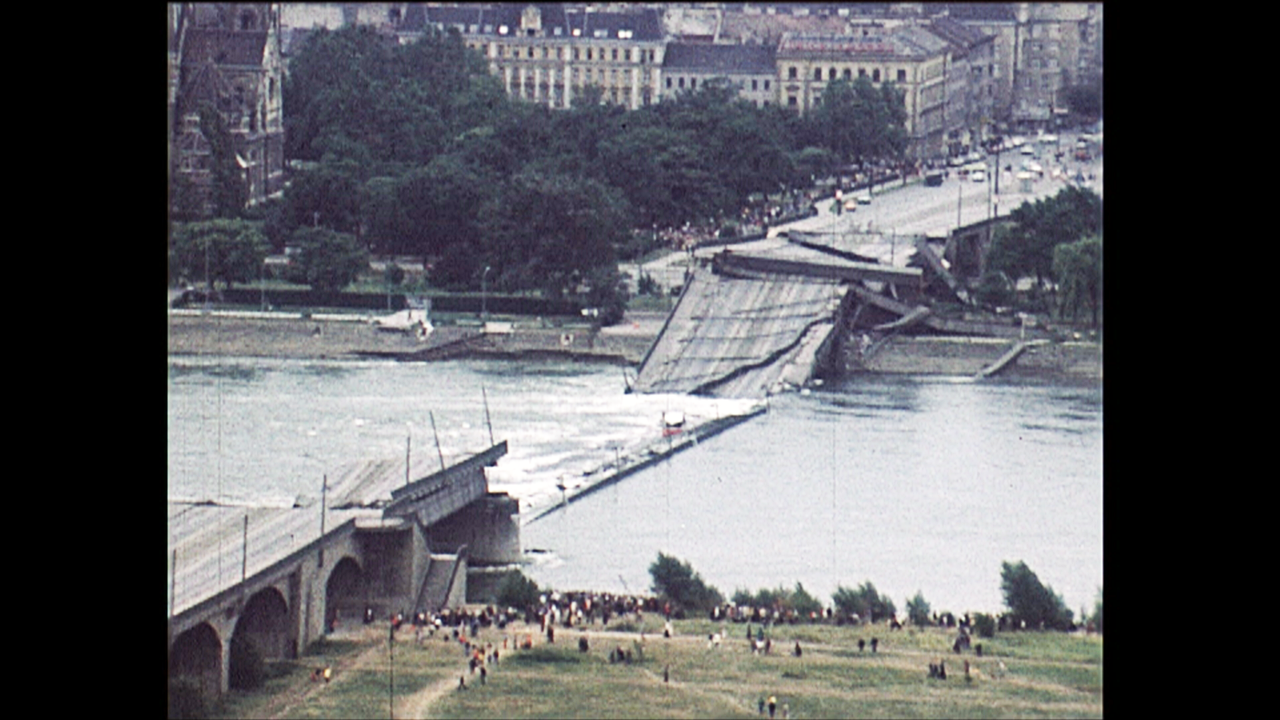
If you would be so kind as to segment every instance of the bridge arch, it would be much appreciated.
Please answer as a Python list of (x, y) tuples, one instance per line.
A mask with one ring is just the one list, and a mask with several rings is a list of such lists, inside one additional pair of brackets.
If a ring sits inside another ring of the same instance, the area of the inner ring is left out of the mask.
[(251, 596), (238, 618), (231, 639), (229, 677), (231, 687), (243, 687), (256, 685), (261, 673), (253, 665), (260, 660), (275, 660), (296, 656), (296, 650), (291, 646), (289, 636), (288, 607), (284, 597), (276, 587), (267, 587)]
[(183, 686), (192, 688), (201, 702), (206, 704), (219, 696), (221, 689), (222, 643), (216, 630), (207, 622), (195, 626), (177, 636), (171, 646), (169, 656), (170, 702), (174, 702), (177, 694), (187, 692)]
[(364, 608), (367, 604), (367, 586), (364, 576), (364, 571), (352, 556), (344, 556), (333, 568), (326, 583), (325, 609), (326, 632), (330, 632), (340, 621), (352, 622), (362, 617)]

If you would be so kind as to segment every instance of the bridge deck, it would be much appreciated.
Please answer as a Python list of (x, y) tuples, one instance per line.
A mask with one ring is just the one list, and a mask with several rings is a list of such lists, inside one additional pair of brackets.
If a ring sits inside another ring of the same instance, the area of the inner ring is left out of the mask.
[[(321, 498), (303, 498), (292, 507), (271, 507), (179, 503), (169, 503), (169, 573), (171, 609), (176, 615), (240, 583), (243, 576), (249, 579), (321, 539)], [(482, 473), (480, 482), (454, 483), (458, 476), (492, 462), (506, 452), (506, 442), (463, 460), (442, 471), (436, 454), (421, 453), (411, 463), (409, 477), (419, 479), (407, 484), (404, 461), (383, 460), (349, 464), (329, 477), (324, 526), (327, 534), (352, 519), (377, 520), (399, 500), (410, 501), (414, 509), (423, 510), (430, 520), (442, 518), (483, 496), (488, 491)], [(424, 497), (435, 487), (456, 485), (458, 489), (443, 496)]]
[(765, 395), (786, 375), (787, 363), (811, 344), (825, 339), (825, 333), (810, 331), (832, 320), (844, 291), (834, 279), (799, 278), (792, 276), (762, 275), (756, 278), (727, 278), (702, 271), (693, 275), (665, 329), (639, 371), (634, 388), (640, 392), (705, 393), (725, 397), (759, 397)]

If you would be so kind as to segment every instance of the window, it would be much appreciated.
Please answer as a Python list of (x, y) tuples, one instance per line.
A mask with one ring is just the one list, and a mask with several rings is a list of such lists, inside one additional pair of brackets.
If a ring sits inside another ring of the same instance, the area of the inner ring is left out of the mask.
[(615, 48), (612, 51), (612, 60), (617, 62), (618, 58), (618, 50), (619, 49)]
[(691, 78), (690, 81), (691, 89), (696, 89), (697, 85), (697, 78)]
[(897, 81), (901, 83), (906, 82), (907, 78), (907, 74), (905, 69), (898, 69), (897, 72)]
[(865, 68), (859, 68), (858, 72), (858, 76), (861, 77), (866, 77), (867, 74)]
[(573, 48), (573, 60), (579, 60), (579, 48), (574, 47), (576, 48)]
[(830, 67), (828, 73), (828, 80), (835, 80), (837, 77), (837, 69), (834, 67)]
[(768, 91), (770, 88), (770, 80), (765, 80), (764, 83), (764, 90)]
[(678, 87), (680, 88), (684, 88), (684, 79), (685, 78), (681, 77), (678, 80)]
[(672, 79), (668, 76), (666, 79), (666, 87), (669, 89), (673, 88), (672, 87)]
[(873, 69), (872, 78), (872, 82), (880, 82), (880, 68), (875, 68), (877, 69)]
[(754, 79), (751, 82), (751, 90), (754, 91), (758, 90), (758, 80)]
[(797, 67), (789, 67), (788, 72), (788, 79), (797, 79)]
[(819, 68), (815, 68), (814, 71), (814, 80), (821, 80), (821, 69)]
[(798, 105), (796, 96), (792, 95), (793, 96), (788, 96), (788, 107), (795, 107)]
[(852, 73), (851, 69), (846, 68), (843, 72), (844, 79), (851, 80), (852, 78)]
[(586, 55), (586, 59), (589, 61), (593, 59), (593, 53), (591, 48), (587, 48)]
[(534, 56), (534, 48), (530, 47), (529, 49), (528, 47), (528, 57), (532, 59)]

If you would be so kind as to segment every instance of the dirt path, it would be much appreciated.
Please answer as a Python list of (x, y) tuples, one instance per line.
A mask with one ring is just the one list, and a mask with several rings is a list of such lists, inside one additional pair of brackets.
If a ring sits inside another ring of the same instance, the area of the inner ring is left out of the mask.
[[(367, 630), (357, 639), (361, 642), (370, 642), (370, 646), (354, 657), (336, 657), (330, 665), (332, 672), (332, 679), (330, 683), (313, 682), (305, 675), (296, 683), (295, 687), (279, 694), (265, 709), (264, 715), (275, 720), (286, 716), (316, 696), (327, 691), (330, 687), (343, 685), (350, 671), (371, 666), (380, 659), (385, 648), (376, 642), (372, 642), (377, 637), (381, 637), (382, 633), (374, 630)], [(324, 664), (320, 658), (315, 658), (313, 664), (319, 668)]]

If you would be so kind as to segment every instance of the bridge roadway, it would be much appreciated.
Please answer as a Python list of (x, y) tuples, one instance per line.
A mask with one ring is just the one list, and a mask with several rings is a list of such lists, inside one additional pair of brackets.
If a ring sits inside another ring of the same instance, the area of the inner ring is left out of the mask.
[(240, 655), (233, 646), (250, 646), (265, 659), (292, 658), (336, 624), (354, 621), (369, 607), (382, 617), (393, 611), (433, 611), (465, 600), (468, 565), (500, 565), (520, 560), (516, 503), (504, 494), (489, 494), (485, 470), (508, 451), (505, 441), (443, 470), (432, 456), (414, 461), (406, 474), (404, 462), (384, 461), (349, 466), (330, 480), (321, 500), (300, 500), (291, 507), (253, 507), (222, 504), (169, 503), (169, 660), (171, 680), (185, 681), (207, 698), (228, 690)]
[(758, 398), (808, 382), (830, 342), (848, 286), (840, 281), (855, 280), (894, 285), (905, 290), (919, 288), (923, 276), (920, 270), (836, 257), (798, 244), (773, 240), (753, 254), (736, 249), (717, 254), (710, 269), (700, 268), (690, 274), (676, 307), (639, 369), (634, 391), (705, 394), (719, 397)]

